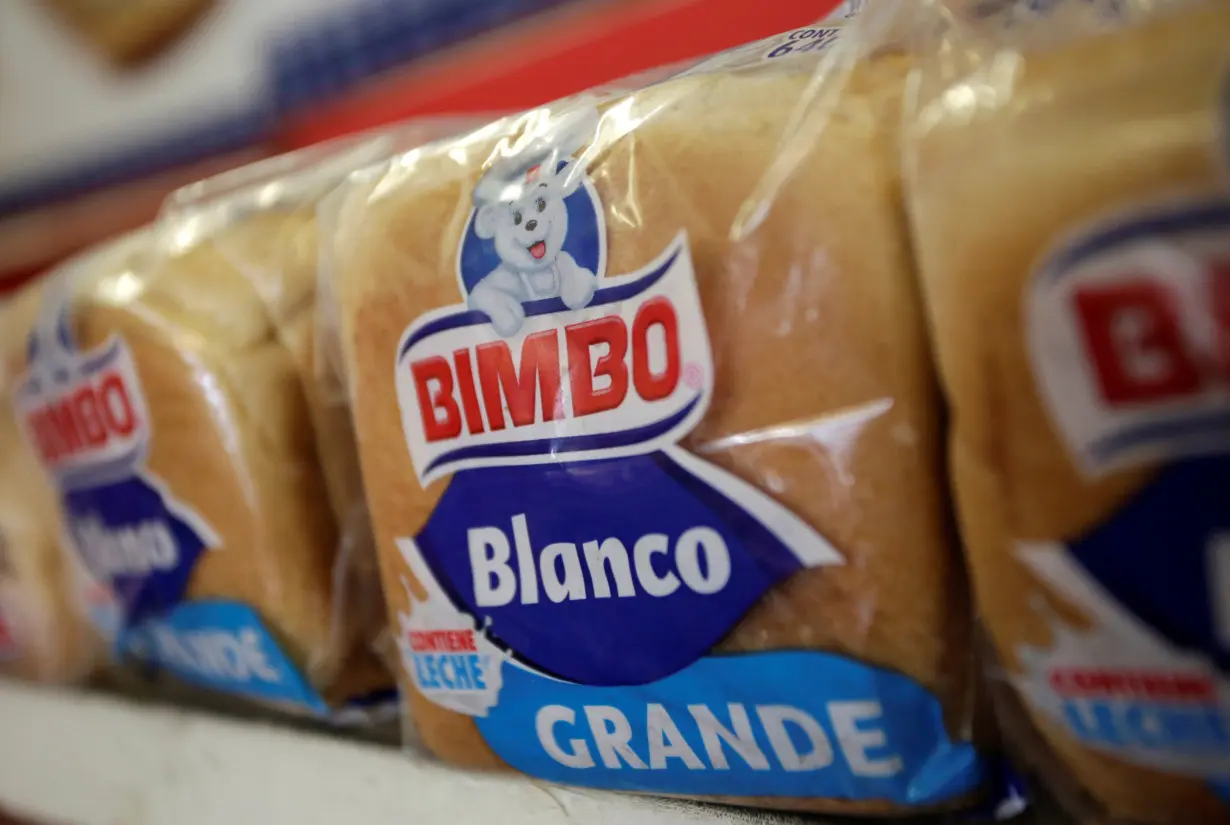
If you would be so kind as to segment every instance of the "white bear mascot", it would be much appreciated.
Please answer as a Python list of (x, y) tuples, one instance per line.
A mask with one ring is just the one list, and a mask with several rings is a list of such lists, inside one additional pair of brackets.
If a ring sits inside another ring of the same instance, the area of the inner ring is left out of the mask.
[(476, 235), (484, 240), (493, 239), (501, 263), (477, 283), (468, 297), (469, 308), (487, 313), (496, 332), (505, 338), (518, 334), (525, 320), (524, 302), (559, 297), (569, 309), (581, 309), (590, 303), (596, 287), (597, 276), (562, 249), (569, 229), (569, 217), (564, 200), (581, 185), (586, 173), (582, 164), (572, 159), (557, 170), (561, 159), (568, 158), (595, 135), (599, 119), (596, 110), (588, 108), (554, 119), (541, 132), (491, 165), (473, 191)]

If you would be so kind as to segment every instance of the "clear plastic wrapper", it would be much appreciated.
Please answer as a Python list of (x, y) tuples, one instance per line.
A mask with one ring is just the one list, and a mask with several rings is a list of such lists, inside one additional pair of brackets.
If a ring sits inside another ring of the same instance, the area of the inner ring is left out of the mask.
[[(126, 259), (99, 255), (57, 272), (44, 305), (22, 400), (32, 440), (57, 483), (74, 546), (89, 569), (113, 588), (121, 615), (110, 644), (125, 673), (148, 674), (292, 712), (328, 718), (349, 702), (392, 690), (391, 678), (364, 643), (342, 595), (355, 554), (346, 552), (363, 533), (342, 519), (336, 456), (345, 454), (343, 445), (328, 453), (331, 419), (317, 409), (310, 375), (311, 321), (315, 275), (314, 240), (304, 236), (311, 208), (244, 202), (244, 210), (202, 209), (171, 213), (143, 235), (140, 252)], [(248, 270), (238, 268), (232, 248), (246, 250)]]
[(90, 578), (67, 550), (55, 489), (23, 437), (14, 398), (25, 370), (27, 344), (37, 316), (41, 290), (36, 283), (0, 302), (0, 673), (39, 682), (71, 683), (88, 677), (106, 652), (101, 639), (88, 620), (89, 608), (106, 606), (105, 592), (93, 587)]
[(1230, 6), (1223, 2), (1143, 2), (971, 3), (937, 0), (920, 5), (915, 30), (939, 39), (912, 86), (905, 145), (908, 199), (939, 366), (951, 410), (951, 471), (978, 607), (997, 660), (992, 672), (1010, 741), (1084, 822), (1230, 823), (1230, 680), (1227, 469), (1230, 415), (1227, 364), (1230, 234), (1226, 92), (1230, 71)]
[(638, 91), (598, 90), (406, 153), (355, 176), (322, 207), (322, 252), (353, 411), (404, 691), (423, 742), (443, 759), (463, 766), (512, 769), (562, 783), (793, 809), (872, 813), (945, 809), (970, 803), (984, 786), (984, 767), (973, 745), (969, 611), (956, 548), (947, 528), (938, 408), (901, 206), (896, 128), (908, 62), (899, 52), (870, 55), (858, 38), (830, 36), (814, 48), (778, 50), (790, 33)]
[[(333, 563), (333, 614), (338, 647), (352, 652), (344, 665), (343, 684), (368, 690), (373, 680), (392, 686), (386, 671), (376, 671), (372, 655), (385, 635), (384, 608), (347, 399), (318, 349), (316, 203), (350, 171), (406, 148), (474, 124), (474, 119), (441, 118), (414, 122), (263, 161), (184, 188), (171, 197), (162, 213), (159, 254), (173, 258), (189, 250), (207, 247), (248, 283), (266, 308), (275, 336), (290, 356), (303, 391), (328, 502), (336, 524), (338, 544)], [(359, 699), (366, 690), (350, 690), (347, 698)], [(369, 701), (353, 703), (351, 709), (371, 708)]]

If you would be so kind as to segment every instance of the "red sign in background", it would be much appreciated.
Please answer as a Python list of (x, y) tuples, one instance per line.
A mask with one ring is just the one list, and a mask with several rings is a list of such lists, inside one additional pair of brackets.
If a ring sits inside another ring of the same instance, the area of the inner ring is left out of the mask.
[(275, 123), (262, 141), (231, 155), (214, 158), (37, 207), (31, 211), (0, 216), (0, 295), (78, 250), (152, 220), (165, 196), (181, 185), (269, 155), (417, 116), (510, 111), (527, 108), (647, 69), (696, 58), (819, 20), (836, 8), (839, 0), (576, 0), (504, 26), (362, 82), (338, 98), (314, 104)]

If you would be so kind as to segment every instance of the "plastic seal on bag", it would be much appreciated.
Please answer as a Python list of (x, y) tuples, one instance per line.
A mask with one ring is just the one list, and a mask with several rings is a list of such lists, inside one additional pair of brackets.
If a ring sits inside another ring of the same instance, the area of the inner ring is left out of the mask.
[(24, 422), (18, 413), (16, 398), (25, 369), (28, 337), (34, 326), (41, 298), (41, 284), (32, 284), (0, 303), (0, 673), (40, 682), (71, 683), (88, 677), (102, 660), (104, 645), (87, 618), (87, 610), (106, 608), (105, 593), (97, 589), (66, 546), (56, 492), (23, 436)]
[(507, 768), (560, 783), (793, 809), (872, 813), (958, 808), (976, 799), (986, 774), (971, 737), (969, 612), (957, 555), (947, 532), (936, 397), (900, 202), (896, 131), (909, 61), (901, 54), (874, 55), (855, 35), (807, 58), (690, 74), (639, 90), (568, 99), (411, 152), (355, 176), (327, 201), (322, 270), (329, 275), (392, 626), (401, 650), (399, 676), (424, 744), (455, 765)]
[(925, 10), (942, 46), (918, 69), (905, 139), (908, 200), (942, 381), (952, 409), (950, 468), (979, 611), (994, 650), (993, 677), (1008, 739), (1083, 821), (1149, 823), (1230, 822), (1230, 687), (1227, 636), (1227, 451), (1230, 441), (1226, 360), (1230, 201), (1226, 175), (1230, 8), (1220, 2), (1143, 2), (965, 3), (935, 0)]

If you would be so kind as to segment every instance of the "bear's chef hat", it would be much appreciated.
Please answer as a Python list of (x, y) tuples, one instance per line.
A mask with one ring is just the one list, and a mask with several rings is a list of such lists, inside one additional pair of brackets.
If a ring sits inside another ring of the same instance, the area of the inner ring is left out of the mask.
[[(501, 148), (498, 158), (491, 164), (475, 187), (473, 197), (476, 209), (491, 204), (512, 202), (519, 198), (526, 187), (554, 178), (560, 161), (572, 155), (593, 138), (597, 132), (599, 117), (593, 106), (584, 106), (558, 115), (536, 112), (529, 116), (529, 124), (522, 136), (511, 144)], [(569, 165), (564, 173), (569, 176), (583, 174), (582, 167)]]

